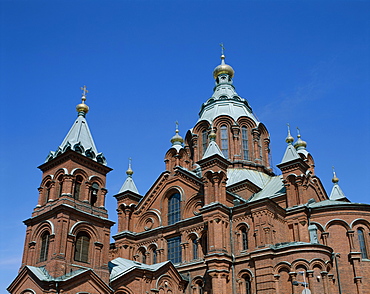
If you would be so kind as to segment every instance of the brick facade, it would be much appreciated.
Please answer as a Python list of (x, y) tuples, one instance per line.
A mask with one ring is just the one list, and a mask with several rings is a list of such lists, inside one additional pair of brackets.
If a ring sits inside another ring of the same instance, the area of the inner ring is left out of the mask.
[[(287, 150), (281, 163), (277, 165), (282, 175), (273, 174), (269, 157), (269, 134), (266, 127), (256, 119), (247, 101), (238, 96), (232, 83), (234, 70), (224, 62), (224, 55), (221, 63), (214, 72), (216, 84), (214, 95), (202, 105), (199, 120), (183, 139), (177, 133), (171, 140), (173, 146), (165, 153), (165, 169), (145, 195), (139, 195), (133, 184), (124, 186), (117, 195), (118, 232), (113, 235), (114, 243), (109, 244), (111, 223), (105, 210), (106, 176), (111, 169), (79, 149), (67, 148), (39, 167), (43, 171), (38, 204), (29, 219), (25, 221), (27, 227), (22, 265), (19, 274), (7, 290), (11, 293), (115, 293), (119, 294), (152, 293), (216, 294), (220, 293), (261, 294), (299, 294), (306, 287), (314, 294), (354, 293), (359, 294), (370, 294), (370, 205), (349, 202), (345, 196), (328, 195), (315, 173), (313, 156), (306, 150), (306, 143), (299, 138), (294, 145), (289, 133), (287, 140)], [(128, 173), (128, 180), (133, 181), (132, 172)], [(82, 112), (87, 112), (82, 102)]]

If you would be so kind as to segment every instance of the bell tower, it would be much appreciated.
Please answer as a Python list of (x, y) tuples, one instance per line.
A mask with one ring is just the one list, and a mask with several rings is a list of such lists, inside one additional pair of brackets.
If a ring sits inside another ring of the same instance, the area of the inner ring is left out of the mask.
[(105, 207), (106, 187), (106, 174), (112, 170), (106, 164), (104, 155), (98, 152), (89, 129), (86, 118), (89, 108), (85, 103), (87, 91), (85, 85), (82, 89), (82, 102), (76, 108), (78, 115), (70, 130), (57, 150), (49, 153), (45, 162), (38, 167), (42, 172), (42, 179), (40, 184), (38, 202), (30, 218), (24, 221), (27, 228), (22, 264), (22, 268), (26, 266), (41, 268), (54, 279), (83, 269), (91, 269), (107, 283), (109, 278), (108, 263), (108, 257), (110, 238), (110, 229), (114, 222), (110, 221)]

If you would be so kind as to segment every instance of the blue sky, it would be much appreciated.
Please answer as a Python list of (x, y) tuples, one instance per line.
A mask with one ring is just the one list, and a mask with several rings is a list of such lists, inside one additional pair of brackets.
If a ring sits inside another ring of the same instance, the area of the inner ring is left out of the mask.
[[(0, 78), (1, 112), (0, 118), (1, 142), (1, 205), (0, 288), (2, 293), (16, 275), (20, 265), (26, 229), (22, 222), (29, 217), (37, 202), (41, 173), (37, 168), (45, 159), (50, 150), (56, 150), (76, 118), (75, 105), (80, 103), (81, 86), (86, 85), (89, 91), (86, 102), (90, 107), (87, 119), (98, 149), (105, 154), (109, 166), (114, 169), (108, 176), (107, 206), (112, 220), (116, 220), (114, 195), (125, 180), (128, 158), (132, 157), (135, 182), (141, 194), (145, 193), (165, 167), (163, 161), (178, 120), (181, 136), (196, 124), (200, 107), (211, 95), (214, 84), (212, 71), (220, 62), (220, 42), (225, 43), (226, 60), (235, 70), (234, 84), (239, 95), (248, 100), (258, 118), (266, 125), (271, 135), (271, 146), (273, 165), (279, 164), (285, 150), (286, 123), (291, 123), (293, 136), (297, 125), (316, 163), (316, 172), (329, 193), (331, 189), (332, 168), (334, 164), (343, 191), (352, 202), (370, 202), (369, 182), (370, 110), (370, 1), (197, 1), (38, 1), (0, 0)], [(115, 226), (111, 233), (118, 232)]]

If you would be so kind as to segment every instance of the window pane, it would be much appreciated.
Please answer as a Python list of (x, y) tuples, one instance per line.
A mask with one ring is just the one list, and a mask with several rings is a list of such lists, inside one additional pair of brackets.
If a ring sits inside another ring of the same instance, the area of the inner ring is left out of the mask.
[(174, 193), (170, 198), (168, 202), (168, 225), (170, 225), (180, 221), (180, 194), (178, 193)]
[(208, 135), (206, 130), (205, 129), (202, 133), (202, 150), (203, 154), (204, 154), (207, 148), (208, 142)]
[(88, 235), (86, 233), (82, 232), (77, 235), (75, 247), (75, 255), (74, 259), (77, 261), (86, 262), (88, 262), (89, 248), (90, 239)]
[(221, 150), (225, 158), (229, 158), (228, 149), (228, 138), (227, 127), (225, 126), (223, 126), (220, 128), (221, 132)]
[(363, 230), (359, 229), (357, 230), (358, 234), (358, 238), (360, 246), (360, 248), (362, 259), (368, 259), (368, 257), (366, 247), (364, 235)]
[(168, 260), (171, 260), (173, 264), (179, 263), (182, 261), (181, 254), (181, 236), (176, 236), (178, 237), (171, 238), (167, 240), (168, 250)]
[(46, 232), (42, 235), (41, 240), (41, 244), (40, 257), (40, 261), (45, 261), (47, 260), (48, 252), (49, 240), (49, 236), (50, 236), (48, 232)]
[(243, 159), (245, 160), (249, 160), (248, 147), (248, 132), (247, 128), (243, 126), (242, 129), (242, 141), (243, 155)]

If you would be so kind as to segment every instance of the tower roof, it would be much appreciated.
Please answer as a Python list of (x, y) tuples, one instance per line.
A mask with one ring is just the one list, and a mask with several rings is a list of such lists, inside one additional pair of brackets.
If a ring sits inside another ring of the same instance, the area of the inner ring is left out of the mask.
[(220, 155), (222, 158), (226, 158), (225, 157), (221, 150), (215, 141), (216, 135), (214, 132), (213, 127), (212, 130), (209, 136), (210, 142), (202, 158), (203, 159), (204, 159), (216, 154)]
[(248, 101), (240, 97), (235, 90), (232, 79), (234, 75), (234, 71), (231, 66), (227, 65), (225, 62), (225, 55), (221, 54), (221, 64), (215, 68), (214, 72), (213, 72), (216, 84), (213, 95), (202, 106), (199, 115), (199, 121), (204, 120), (211, 122), (219, 116), (224, 115), (230, 116), (236, 121), (239, 117), (246, 116), (252, 119), (258, 126), (259, 122), (253, 113)]
[(124, 183), (118, 193), (118, 194), (123, 192), (128, 191), (135, 192), (133, 193), (139, 194), (138, 190), (136, 186), (132, 177), (133, 173), (133, 171), (131, 168), (131, 157), (129, 160), (129, 166), (127, 172), (126, 170), (127, 177)]
[(332, 181), (334, 185), (333, 185), (329, 198), (331, 200), (348, 200), (347, 198), (340, 187), (338, 183), (339, 181), (338, 177), (337, 177), (333, 166), (333, 176)]
[(78, 111), (78, 116), (64, 139), (55, 152), (53, 151), (50, 152), (46, 160), (48, 161), (54, 158), (68, 150), (73, 150), (93, 160), (106, 165), (106, 160), (102, 153), (98, 152), (94, 142), (93, 138), (89, 129), (87, 121), (85, 117), (87, 112), (88, 112), (89, 108), (85, 103), (87, 90), (85, 85), (82, 89), (83, 91), (82, 98), (82, 102), (76, 106), (77, 113)]

